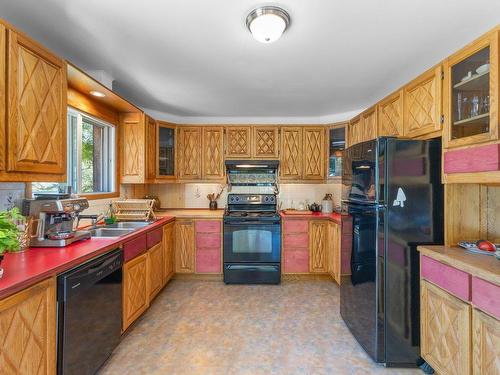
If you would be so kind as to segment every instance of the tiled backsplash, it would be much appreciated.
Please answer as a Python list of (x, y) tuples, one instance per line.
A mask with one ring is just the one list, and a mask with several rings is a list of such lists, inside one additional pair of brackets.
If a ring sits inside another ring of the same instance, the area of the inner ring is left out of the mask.
[(16, 206), (20, 207), (22, 199), (25, 197), (25, 183), (0, 183), (0, 211), (7, 210), (12, 208)]
[[(214, 193), (218, 192), (220, 188), (220, 184), (167, 184), (149, 185), (149, 194), (158, 196), (161, 202), (162, 208), (208, 208), (209, 202), (206, 196), (210, 193)], [(341, 184), (281, 184), (279, 198), (282, 208), (299, 208), (300, 203), (305, 204), (316, 202), (320, 203), (326, 193), (331, 193), (333, 197), (334, 205), (335, 206), (340, 204)], [(273, 193), (272, 188), (266, 187), (233, 187), (231, 193)], [(225, 207), (227, 200), (227, 190), (225, 190), (218, 201), (219, 208)]]

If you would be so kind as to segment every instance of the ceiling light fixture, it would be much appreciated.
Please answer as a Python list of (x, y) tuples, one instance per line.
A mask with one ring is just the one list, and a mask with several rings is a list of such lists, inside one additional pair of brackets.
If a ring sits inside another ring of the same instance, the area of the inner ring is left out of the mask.
[(89, 92), (91, 93), (90, 94), (96, 97), (103, 98), (101, 97), (105, 97), (105, 94), (101, 92), (93, 90)]
[(246, 23), (247, 27), (257, 41), (264, 43), (271, 43), (278, 40), (290, 24), (290, 17), (288, 13), (281, 8), (274, 6), (264, 6), (255, 9), (251, 12), (249, 14), (246, 19)]

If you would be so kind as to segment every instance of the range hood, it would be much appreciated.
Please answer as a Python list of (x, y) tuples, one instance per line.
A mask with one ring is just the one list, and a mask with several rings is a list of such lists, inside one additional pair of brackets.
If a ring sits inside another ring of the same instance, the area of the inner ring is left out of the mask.
[(275, 160), (226, 160), (226, 170), (228, 178), (228, 183), (233, 186), (276, 186), (278, 173), (279, 161)]

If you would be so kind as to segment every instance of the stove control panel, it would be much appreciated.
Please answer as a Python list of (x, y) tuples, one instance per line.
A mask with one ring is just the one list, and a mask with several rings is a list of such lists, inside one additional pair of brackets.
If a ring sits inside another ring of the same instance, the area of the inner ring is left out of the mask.
[(228, 204), (276, 204), (276, 196), (272, 194), (229, 194), (228, 199)]

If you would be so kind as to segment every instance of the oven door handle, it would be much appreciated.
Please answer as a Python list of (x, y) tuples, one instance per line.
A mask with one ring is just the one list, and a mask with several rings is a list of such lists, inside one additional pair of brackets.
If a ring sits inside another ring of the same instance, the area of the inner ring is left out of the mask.
[(240, 226), (249, 225), (264, 225), (268, 224), (275, 225), (279, 225), (280, 222), (278, 221), (252, 221), (232, 222), (227, 222), (226, 220), (225, 224), (228, 225)]

